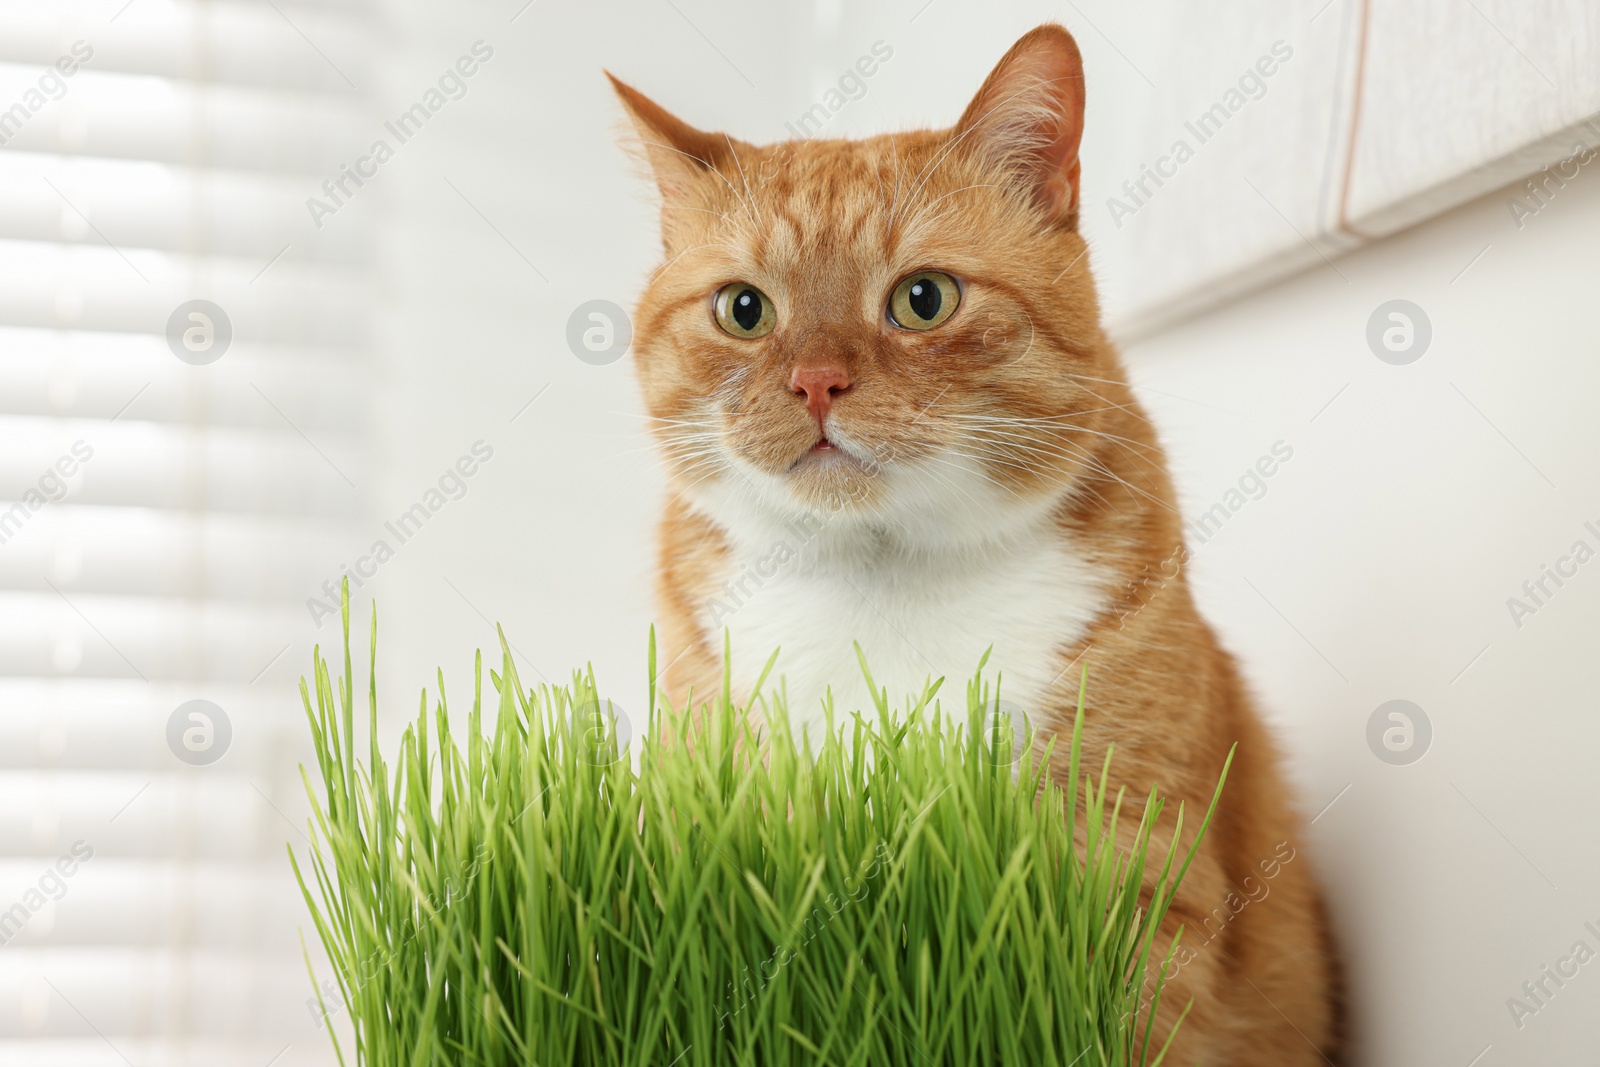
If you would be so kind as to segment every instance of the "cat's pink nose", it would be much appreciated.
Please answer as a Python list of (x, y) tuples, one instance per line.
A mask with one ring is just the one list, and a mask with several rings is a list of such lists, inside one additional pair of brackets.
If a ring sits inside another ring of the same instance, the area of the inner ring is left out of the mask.
[(792, 373), (790, 387), (795, 394), (805, 396), (810, 413), (820, 426), (830, 409), (835, 395), (846, 391), (852, 384), (847, 371), (842, 365), (835, 363), (798, 365)]

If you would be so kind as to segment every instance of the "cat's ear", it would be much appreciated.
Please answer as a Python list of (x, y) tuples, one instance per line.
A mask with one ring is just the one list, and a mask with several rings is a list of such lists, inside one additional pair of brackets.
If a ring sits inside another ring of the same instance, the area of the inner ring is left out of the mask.
[(702, 131), (687, 124), (638, 91), (607, 72), (609, 79), (633, 125), (664, 199), (669, 201), (706, 177), (731, 155), (732, 149), (729, 138), (721, 133)]
[(1070, 33), (1058, 24), (1044, 24), (1019, 39), (994, 68), (956, 126), (953, 134), (964, 151), (976, 153), (997, 165), (1028, 192), (1051, 220), (1076, 224), (1079, 188), (1079, 151), (1084, 115), (1084, 80), (1080, 53)]

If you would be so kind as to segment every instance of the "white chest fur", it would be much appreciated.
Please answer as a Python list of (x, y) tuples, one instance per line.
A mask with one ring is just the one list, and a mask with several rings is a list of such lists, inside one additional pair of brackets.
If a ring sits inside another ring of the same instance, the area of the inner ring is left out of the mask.
[(773, 649), (782, 647), (775, 673), (786, 685), (794, 728), (822, 723), (822, 700), (831, 688), (837, 717), (871, 704), (853, 647), (859, 641), (879, 685), (888, 688), (891, 705), (900, 707), (931, 678), (946, 678), (939, 701), (947, 711), (964, 711), (964, 689), (985, 649), (994, 649), (985, 676), (1003, 675), (1001, 696), (1031, 713), (1063, 669), (1061, 650), (1078, 640), (1105, 604), (1105, 582), (1053, 524), (1045, 521), (1005, 541), (959, 552), (920, 555), (901, 551), (892, 543), (877, 543), (861, 531), (793, 525), (769, 532), (771, 540), (747, 540), (731, 559), (721, 587), (707, 603), (700, 619), (707, 637), (719, 647), (724, 626), (732, 636), (734, 689), (747, 692)]

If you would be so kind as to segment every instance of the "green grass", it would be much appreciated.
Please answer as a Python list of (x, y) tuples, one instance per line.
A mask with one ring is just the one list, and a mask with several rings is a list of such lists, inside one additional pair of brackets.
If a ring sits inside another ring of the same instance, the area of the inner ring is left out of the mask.
[[(1191, 857), (1169, 849), (1146, 876), (1147, 844), (1164, 802), (1152, 792), (1117, 848), (1121, 795), (1107, 798), (1106, 775), (1079, 768), (1082, 696), (1063, 790), (1046, 772), (1052, 740), (1010, 762), (1010, 733), (983, 710), (999, 699), (977, 675), (954, 722), (929, 694), (898, 712), (880, 695), (875, 708), (836, 719), (816, 747), (792, 742), (781, 698), (763, 698), (755, 723), (722, 692), (696, 716), (665, 705), (656, 691), (653, 635), (646, 720), (634, 728), (636, 761), (618, 745), (590, 671), (565, 688), (524, 688), (505, 644), (484, 692), (481, 653), (464, 737), (453, 737), (442, 684), (431, 712), (427, 693), (391, 764), (378, 747), (375, 670), (369, 669), (366, 756), (359, 760), (346, 592), (343, 677), (335, 680), (317, 651), (312, 684), (301, 681), (321, 782), (305, 775), (315, 814), (308, 869), (290, 855), (340, 991), (323, 1009), (349, 1012), (357, 1062), (370, 1065), (905, 1065), (1130, 1065), (1159, 1063), (1167, 1035), (1141, 1036), (1160, 996), (1160, 958), (1152, 958), (1155, 930)], [(1141, 907), (1139, 888), (1147, 876), (1156, 888)]]

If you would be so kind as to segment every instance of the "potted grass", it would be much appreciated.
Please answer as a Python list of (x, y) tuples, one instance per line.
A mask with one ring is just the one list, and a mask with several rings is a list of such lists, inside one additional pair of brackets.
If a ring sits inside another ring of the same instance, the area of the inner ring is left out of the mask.
[(1049, 775), (1054, 738), (1023, 746), (1016, 760), (979, 668), (957, 717), (943, 711), (934, 688), (902, 709), (880, 694), (874, 707), (833, 718), (817, 743), (792, 738), (781, 698), (763, 695), (753, 710), (736, 706), (727, 689), (693, 713), (667, 704), (656, 689), (653, 635), (645, 721), (631, 749), (619, 744), (619, 720), (588, 671), (564, 687), (524, 687), (505, 643), (485, 685), (481, 652), (464, 734), (456, 736), (441, 684), (388, 756), (378, 746), (373, 613), (363, 741), (359, 740), (346, 591), (342, 677), (334, 678), (319, 651), (301, 688), (315, 749), (312, 845), (305, 863), (289, 853), (333, 973), (314, 997), (321, 1011), (348, 1010), (355, 1062), (368, 1065), (793, 1065), (1158, 1065), (1172, 1036), (1149, 1025), (1162, 991), (1156, 931), (1193, 853), (1145, 855), (1164, 803), (1154, 792), (1144, 800), (1130, 849), (1117, 847), (1122, 797), (1107, 797), (1106, 771), (1079, 767), (1082, 695), (1061, 783)]

